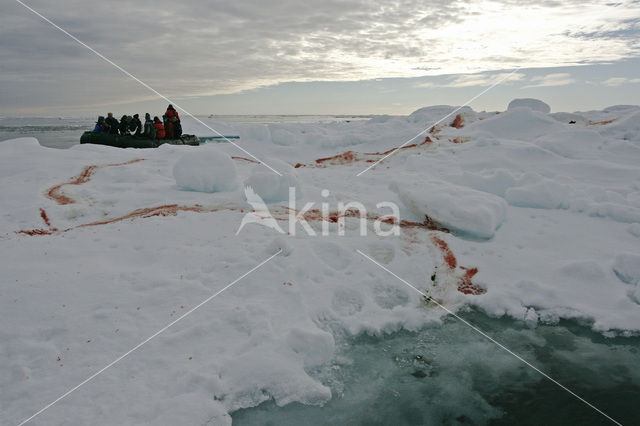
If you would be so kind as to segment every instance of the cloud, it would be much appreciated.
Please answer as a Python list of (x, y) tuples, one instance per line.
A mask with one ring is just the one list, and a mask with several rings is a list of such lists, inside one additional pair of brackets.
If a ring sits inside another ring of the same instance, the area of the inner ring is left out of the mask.
[(549, 74), (542, 76), (536, 76), (531, 78), (531, 84), (521, 87), (524, 88), (549, 87), (558, 86), (562, 86), (572, 84), (577, 82), (570, 74), (566, 73), (555, 73), (553, 74)]
[(525, 74), (515, 72), (513, 73), (505, 72), (503, 73), (490, 73), (468, 74), (453, 76), (449, 76), (446, 81), (429, 81), (416, 84), (414, 87), (419, 88), (433, 88), (437, 87), (446, 88), (457, 88), (481, 86), (489, 86), (499, 82), (504, 85), (512, 84), (525, 78)]
[(602, 82), (603, 85), (613, 87), (620, 86), (626, 84), (635, 84), (640, 83), (640, 78), (632, 78), (616, 77), (612, 77)]
[[(209, 0), (115, 2), (88, 2), (84, 0), (32, 0), (31, 6), (144, 81), (169, 96), (181, 96), (231, 93), (291, 81), (352, 81), (379, 78), (464, 74), (450, 83), (456, 88), (488, 84), (479, 74), (518, 66), (529, 67), (565, 66), (615, 60), (639, 55), (640, 37), (631, 37), (639, 22), (629, 17), (640, 16), (640, 3), (628, 0), (607, 4), (594, 0), (543, 1), (534, 7), (521, 0), (478, 1), (442, 0), (395, 0), (384, 2), (369, 0), (291, 0), (248, 0), (240, 2)], [(131, 82), (121, 73), (15, 2), (8, 2), (0, 18), (0, 111), (15, 111), (25, 108), (55, 109), (61, 106), (76, 106), (148, 98), (149, 92)]]

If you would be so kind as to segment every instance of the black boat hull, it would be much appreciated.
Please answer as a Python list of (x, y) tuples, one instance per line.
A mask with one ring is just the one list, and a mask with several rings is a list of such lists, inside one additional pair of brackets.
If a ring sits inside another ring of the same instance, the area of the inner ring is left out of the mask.
[(198, 137), (194, 135), (182, 135), (180, 139), (158, 139), (154, 140), (137, 136), (124, 135), (126, 136), (88, 131), (83, 133), (80, 139), (80, 144), (95, 144), (104, 145), (122, 148), (156, 148), (162, 144), (166, 143), (174, 145), (191, 145), (196, 146), (200, 144)]

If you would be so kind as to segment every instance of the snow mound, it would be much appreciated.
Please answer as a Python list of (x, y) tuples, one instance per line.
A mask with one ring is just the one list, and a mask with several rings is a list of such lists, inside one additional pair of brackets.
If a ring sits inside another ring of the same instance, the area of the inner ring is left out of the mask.
[(602, 128), (601, 134), (628, 141), (640, 142), (640, 111), (635, 110), (627, 115), (623, 116)]
[(549, 116), (560, 122), (568, 124), (573, 121), (576, 123), (584, 123), (588, 120), (583, 116), (579, 114), (573, 113), (562, 112), (558, 112), (549, 114)]
[(288, 126), (283, 124), (271, 124), (267, 126), (269, 133), (270, 139), (273, 144), (284, 146), (289, 146), (294, 144), (300, 140), (302, 136), (302, 134), (299, 130), (292, 126)]
[(392, 119), (393, 118), (389, 115), (383, 114), (385, 115), (379, 115), (372, 117), (369, 121), (368, 119), (368, 124), (385, 123)]
[(390, 186), (391, 190), (397, 193), (401, 201), (412, 213), (421, 218), (427, 216), (452, 230), (475, 237), (484, 238), (491, 238), (506, 218), (507, 205), (503, 199), (491, 194), (441, 181), (435, 181), (423, 182), (400, 186), (394, 183)]
[(582, 157), (584, 153), (588, 153), (596, 149), (603, 144), (604, 141), (601, 135), (595, 131), (583, 128), (573, 128), (546, 135), (541, 137), (535, 141), (536, 145), (546, 149), (558, 155), (568, 158), (578, 158)]
[(450, 177), (450, 180), (459, 185), (470, 187), (477, 190), (490, 193), (504, 198), (507, 189), (518, 185), (516, 179), (508, 169), (498, 169), (486, 169), (478, 173), (473, 173), (465, 171), (462, 175), (457, 175)]
[(178, 186), (182, 189), (191, 191), (212, 193), (215, 192), (223, 192), (235, 190), (238, 186), (236, 168), (234, 163), (230, 156), (221, 152), (214, 148), (207, 148), (203, 147), (183, 155), (175, 164), (173, 170), (173, 175)]
[(535, 183), (507, 189), (505, 199), (512, 205), (522, 207), (549, 209), (556, 209), (562, 207), (569, 196), (572, 190), (569, 186), (557, 183), (549, 179), (544, 179)]
[(494, 137), (530, 141), (544, 135), (554, 132), (558, 132), (564, 129), (564, 125), (538, 111), (525, 107), (512, 108), (505, 112), (484, 120), (475, 122), (466, 127), (467, 132), (472, 133), (476, 132), (481, 134), (484, 133)]
[(520, 107), (525, 107), (531, 109), (531, 110), (540, 112), (544, 114), (548, 114), (551, 110), (549, 105), (542, 101), (537, 99), (529, 98), (521, 98), (519, 99), (515, 99), (510, 102), (507, 108), (509, 110)]
[[(453, 113), (457, 107), (445, 105), (440, 105), (436, 106), (431, 106), (418, 109), (412, 113), (407, 118), (408, 123), (414, 123), (424, 125), (431, 125), (448, 115), (453, 116), (448, 120), (452, 120), (454, 115)], [(472, 108), (466, 106), (459, 109), (456, 113), (463, 114), (473, 114), (474, 112)]]
[(640, 283), (640, 256), (633, 254), (620, 254), (616, 256), (613, 266), (614, 271), (620, 280), (628, 284), (636, 284)]
[(283, 161), (269, 159), (265, 162), (280, 172), (282, 176), (276, 174), (262, 164), (256, 165), (252, 170), (250, 175), (245, 182), (245, 186), (249, 186), (267, 203), (279, 202), (288, 200), (290, 187), (296, 187), (296, 197), (302, 197), (301, 187), (293, 167)]
[(603, 112), (608, 113), (612, 113), (610, 112), (616, 113), (623, 112), (636, 111), (640, 109), (640, 106), (636, 105), (629, 105), (623, 104), (621, 105), (617, 105), (609, 106), (603, 109)]

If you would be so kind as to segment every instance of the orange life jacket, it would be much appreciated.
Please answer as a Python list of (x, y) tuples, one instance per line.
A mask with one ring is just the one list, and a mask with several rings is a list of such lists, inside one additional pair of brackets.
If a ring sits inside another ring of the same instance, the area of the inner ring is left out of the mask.
[(159, 121), (154, 123), (154, 126), (156, 130), (156, 138), (160, 139), (164, 139), (165, 137), (165, 131), (164, 126), (162, 122)]

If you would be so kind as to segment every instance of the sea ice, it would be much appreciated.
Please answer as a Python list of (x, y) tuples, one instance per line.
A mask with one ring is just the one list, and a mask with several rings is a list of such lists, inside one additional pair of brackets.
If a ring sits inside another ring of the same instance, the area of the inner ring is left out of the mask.
[(238, 187), (236, 168), (232, 159), (225, 153), (221, 152), (216, 148), (205, 147), (197, 151), (186, 153), (175, 163), (173, 170), (173, 174), (177, 184), (180, 188), (193, 191), (210, 193), (215, 192), (233, 191)]

